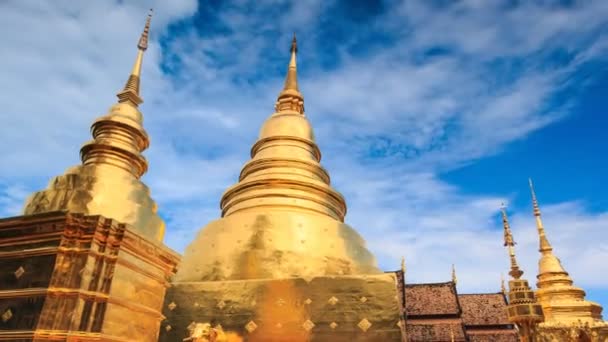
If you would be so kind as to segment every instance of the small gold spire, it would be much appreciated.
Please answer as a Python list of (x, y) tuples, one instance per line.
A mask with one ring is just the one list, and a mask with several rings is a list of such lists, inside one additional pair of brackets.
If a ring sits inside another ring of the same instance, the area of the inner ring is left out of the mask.
[(284, 87), (279, 96), (275, 108), (276, 112), (294, 111), (303, 114), (304, 112), (303, 97), (298, 88), (297, 75), (297, 60), (296, 56), (298, 50), (296, 37), (294, 33), (290, 49), (291, 55)]
[(503, 273), (501, 273), (501, 293), (506, 294), (507, 291), (506, 290), (505, 281)]
[(148, 44), (148, 39), (151, 20), (151, 18), (153, 14), (153, 9), (151, 8), (148, 15), (145, 26), (139, 41), (138, 44), (138, 48), (143, 51), (147, 50)]
[(456, 275), (455, 266), (456, 265), (452, 264), (452, 281), (456, 286), (457, 282), (457, 278)]
[(288, 72), (285, 83), (284, 90), (292, 89), (291, 90), (299, 91), (298, 87), (297, 78), (297, 62), (296, 57), (298, 49), (297, 48), (297, 42), (296, 37), (294, 32), (290, 50), (291, 57), (288, 68)]
[(405, 259), (403, 255), (401, 258), (401, 271), (405, 276), (406, 268)]
[(504, 244), (508, 249), (511, 265), (511, 269), (509, 273), (514, 279), (519, 279), (523, 275), (523, 271), (520, 270), (516, 259), (514, 248), (515, 244), (510, 228), (506, 211), (506, 206), (505, 208), (504, 202), (501, 206), (502, 219), (503, 223), (504, 235)]
[(123, 90), (117, 94), (120, 103), (128, 102), (136, 106), (144, 102), (139, 95), (140, 82), (140, 78), (144, 52), (148, 49), (148, 41), (151, 19), (153, 12), (151, 8), (138, 43), (138, 52), (134, 66)]
[(529, 177), (529, 183), (532, 199), (533, 207), (533, 211), (536, 221), (537, 230), (539, 235), (539, 240), (540, 246), (539, 250), (543, 253), (549, 253), (552, 251), (552, 247), (549, 242), (546, 236), (544, 228), (541, 217), (541, 213), (535, 192), (532, 180)]

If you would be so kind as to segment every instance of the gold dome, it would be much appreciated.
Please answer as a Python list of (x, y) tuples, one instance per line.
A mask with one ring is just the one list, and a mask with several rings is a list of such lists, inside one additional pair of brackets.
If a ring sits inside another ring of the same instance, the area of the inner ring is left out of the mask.
[(259, 140), (260, 140), (274, 136), (286, 136), (295, 137), (307, 140), (311, 142), (315, 141), (313, 130), (310, 123), (304, 115), (291, 112), (293, 113), (276, 113), (270, 116), (263, 125), (260, 131)]

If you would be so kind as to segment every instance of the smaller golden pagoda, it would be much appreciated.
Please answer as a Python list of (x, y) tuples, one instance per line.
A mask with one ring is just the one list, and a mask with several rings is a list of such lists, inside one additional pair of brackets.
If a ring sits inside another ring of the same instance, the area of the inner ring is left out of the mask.
[(141, 181), (141, 177), (148, 169), (147, 160), (141, 153), (150, 146), (149, 138), (143, 126), (143, 116), (138, 107), (143, 101), (140, 95), (140, 79), (144, 53), (147, 49), (151, 15), (150, 14), (138, 43), (138, 52), (133, 68), (124, 88), (117, 95), (119, 101), (109, 109), (109, 113), (95, 120), (91, 127), (93, 139), (82, 146), (80, 153), (82, 164), (71, 167), (63, 174), (52, 179), (46, 189), (35, 193), (26, 201), (24, 215), (30, 215), (61, 210), (85, 214), (102, 215), (130, 225), (142, 235), (151, 240), (159, 242), (164, 238), (165, 224), (157, 212), (157, 205), (150, 195), (149, 188)]
[(541, 218), (541, 213), (534, 189), (533, 182), (529, 179), (533, 208), (539, 240), (539, 249), (541, 256), (539, 262), (539, 269), (536, 296), (541, 305), (545, 319), (538, 327), (540, 337), (546, 340), (554, 340), (605, 341), (608, 337), (608, 323), (602, 319), (602, 308), (599, 304), (586, 300), (584, 290), (573, 285), (573, 281), (569, 275), (564, 269), (559, 259), (554, 255), (552, 247), (547, 237)]
[(139, 93), (143, 55), (147, 48), (151, 17), (150, 13), (139, 41), (136, 61), (124, 88), (117, 94), (118, 102), (110, 108), (109, 113), (95, 120), (91, 128), (93, 139), (80, 149), (82, 164), (70, 168), (62, 175), (54, 178), (46, 189), (33, 194), (26, 203), (23, 216), (0, 219), (0, 341), (75, 341), (154, 342), (158, 340), (160, 322), (164, 317), (161, 310), (169, 278), (175, 271), (180, 256), (162, 244), (165, 224), (158, 214), (148, 188), (140, 179), (147, 169), (147, 161), (141, 154), (149, 145), (148, 135), (143, 127), (143, 117), (137, 106), (143, 102)]
[[(510, 321), (517, 325), (519, 331), (519, 335), (522, 342), (530, 342), (535, 341), (534, 336), (534, 332), (537, 324), (543, 321), (543, 314), (541, 306), (537, 302), (534, 293), (530, 287), (527, 280), (521, 278), (524, 272), (520, 269), (516, 259), (514, 247), (515, 243), (511, 232), (505, 206), (501, 208), (504, 233), (504, 244), (508, 249), (511, 267), (509, 274), (513, 279), (509, 281), (508, 302), (508, 317)], [(504, 280), (501, 285), (503, 294), (505, 291)]]

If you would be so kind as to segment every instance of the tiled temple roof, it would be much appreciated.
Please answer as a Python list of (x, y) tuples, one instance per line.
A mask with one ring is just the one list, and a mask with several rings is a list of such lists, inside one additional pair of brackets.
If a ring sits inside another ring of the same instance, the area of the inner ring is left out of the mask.
[(499, 293), (492, 294), (461, 294), (458, 296), (461, 308), (462, 308), (462, 317), (465, 325), (472, 326), (497, 325), (510, 325), (507, 315), (507, 304), (503, 294)]
[(510, 330), (505, 330), (487, 331), (487, 330), (476, 332), (467, 330), (467, 335), (470, 342), (519, 342), (520, 340), (516, 330), (514, 329), (508, 329)]
[(408, 323), (406, 326), (408, 341), (450, 341), (453, 333), (454, 341), (465, 341), (466, 339), (465, 333), (460, 319), (452, 319), (450, 320), (435, 320), (427, 322), (420, 322), (420, 321)]
[(407, 317), (418, 316), (434, 316), (459, 315), (461, 310), (458, 303), (458, 299), (455, 287), (453, 282), (448, 282), (444, 283), (418, 284), (405, 284), (406, 310)]

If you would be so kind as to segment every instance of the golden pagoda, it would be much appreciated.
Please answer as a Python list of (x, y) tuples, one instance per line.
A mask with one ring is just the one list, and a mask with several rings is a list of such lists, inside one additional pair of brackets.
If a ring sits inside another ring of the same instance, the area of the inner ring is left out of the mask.
[[(524, 272), (520, 269), (516, 259), (514, 247), (515, 243), (511, 232), (505, 206), (501, 208), (504, 233), (504, 244), (508, 249), (511, 267), (509, 274), (513, 278), (509, 282), (509, 289), (508, 296), (509, 300), (508, 311), (509, 320), (518, 326), (520, 338), (522, 342), (532, 342), (536, 341), (535, 336), (536, 325), (544, 319), (541, 306), (537, 302), (534, 293), (530, 287), (527, 280), (521, 278)], [(502, 288), (502, 293), (506, 290), (503, 283)]]
[(608, 322), (602, 320), (602, 308), (599, 304), (586, 300), (584, 290), (574, 286), (571, 277), (564, 269), (560, 261), (553, 253), (553, 249), (547, 237), (541, 218), (541, 213), (532, 182), (529, 179), (533, 208), (539, 240), (539, 251), (541, 255), (539, 262), (539, 269), (536, 296), (541, 305), (545, 319), (538, 327), (540, 337), (548, 341), (557, 340), (592, 341), (604, 341), (608, 339)]
[(32, 195), (26, 203), (23, 216), (0, 219), (0, 269), (4, 277), (0, 285), (0, 341), (156, 341), (162, 316), (161, 309), (169, 278), (175, 271), (180, 256), (162, 244), (165, 223), (158, 215), (156, 205), (140, 178), (147, 171), (147, 163), (141, 152), (148, 147), (149, 141), (138, 106), (142, 101), (139, 92), (141, 70), (144, 52), (148, 47), (151, 12), (139, 41), (136, 61), (124, 89), (118, 93), (118, 102), (110, 108), (109, 113), (95, 120), (91, 128), (93, 139), (81, 148), (82, 164), (68, 169), (64, 174), (53, 179), (47, 188)]
[(62, 175), (55, 177), (49, 184), (47, 189), (34, 193), (25, 204), (24, 215), (28, 215), (61, 210), (85, 214), (102, 215), (133, 226), (143, 236), (154, 241), (162, 241), (165, 229), (164, 222), (157, 213), (157, 205), (151, 197), (149, 188), (139, 180), (147, 170), (148, 164), (141, 152), (148, 148), (150, 142), (143, 125), (143, 116), (138, 107), (143, 101), (139, 95), (141, 71), (144, 53), (147, 48), (151, 15), (149, 15), (138, 45), (138, 52), (134, 66), (123, 90), (117, 94), (118, 102), (109, 109), (109, 113), (97, 119), (90, 128), (94, 139), (82, 145), (80, 152), (82, 164), (70, 168)]
[(321, 154), (314, 137), (313, 130), (304, 112), (304, 99), (297, 85), (297, 43), (294, 35), (285, 84), (277, 99), (274, 112), (262, 126), (257, 140), (251, 150), (251, 159), (242, 168), (238, 183), (226, 190), (220, 200), (221, 218), (205, 226), (186, 250), (181, 264), (167, 295), (165, 329), (161, 329), (161, 341), (177, 341), (188, 325), (213, 321), (224, 329), (254, 341), (346, 341), (355, 336), (367, 341), (401, 341), (399, 301), (395, 274), (380, 271), (373, 256), (365, 246), (363, 238), (352, 228), (344, 223), (346, 204), (341, 194), (331, 187), (329, 174), (320, 164)]

